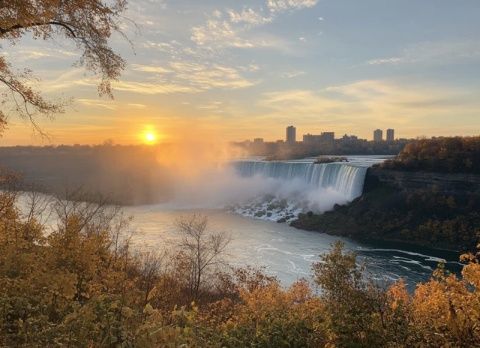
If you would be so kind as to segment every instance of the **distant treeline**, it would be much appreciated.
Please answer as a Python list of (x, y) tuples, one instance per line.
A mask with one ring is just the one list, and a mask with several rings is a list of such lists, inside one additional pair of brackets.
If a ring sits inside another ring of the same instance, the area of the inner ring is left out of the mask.
[(446, 137), (418, 140), (409, 143), (395, 159), (387, 161), (381, 165), (383, 168), (399, 170), (416, 171), (429, 171), (447, 173), (469, 173), (480, 174), (480, 137)]
[(0, 147), (0, 168), (4, 171), (12, 172), (18, 175), (26, 190), (32, 189), (49, 193), (62, 194), (66, 191), (81, 188), (85, 191), (101, 194), (109, 198), (112, 202), (122, 204), (140, 204), (157, 203), (168, 199), (171, 189), (168, 171), (158, 163), (155, 148), (144, 146), (120, 146), (103, 145), (99, 146), (56, 146), (34, 147), (26, 146)]

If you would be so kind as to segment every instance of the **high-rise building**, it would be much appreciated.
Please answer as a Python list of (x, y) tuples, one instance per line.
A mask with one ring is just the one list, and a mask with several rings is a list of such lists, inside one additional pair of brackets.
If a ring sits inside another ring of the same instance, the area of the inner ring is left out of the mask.
[(383, 141), (383, 131), (380, 129), (378, 129), (374, 131), (374, 133), (373, 137), (375, 142), (379, 142)]
[(290, 126), (286, 128), (286, 142), (290, 144), (296, 143), (296, 129), (294, 126)]
[(387, 129), (386, 134), (386, 138), (387, 142), (394, 142), (395, 138), (394, 131), (395, 133), (394, 129)]

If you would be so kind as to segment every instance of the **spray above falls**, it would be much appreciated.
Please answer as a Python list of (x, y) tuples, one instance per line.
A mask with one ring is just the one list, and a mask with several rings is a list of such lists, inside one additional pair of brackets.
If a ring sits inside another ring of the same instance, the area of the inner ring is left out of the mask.
[(315, 189), (318, 188), (331, 189), (345, 196), (346, 198), (351, 200), (356, 198), (362, 194), (367, 168), (340, 163), (334, 163), (320, 164), (296, 162), (278, 162), (242, 161), (235, 163), (236, 171), (243, 177), (251, 177), (258, 176), (277, 179), (285, 181), (291, 181), (298, 180)]
[(300, 212), (309, 211), (322, 212), (332, 209), (335, 204), (344, 204), (358, 197), (362, 194), (367, 168), (363, 166), (357, 166), (341, 163), (328, 163), (320, 164), (299, 162), (238, 161), (233, 164), (236, 172), (240, 177), (258, 180), (264, 180), (265, 184), (256, 197), (248, 202), (236, 205), (232, 210), (246, 216), (277, 221), (292, 221)]

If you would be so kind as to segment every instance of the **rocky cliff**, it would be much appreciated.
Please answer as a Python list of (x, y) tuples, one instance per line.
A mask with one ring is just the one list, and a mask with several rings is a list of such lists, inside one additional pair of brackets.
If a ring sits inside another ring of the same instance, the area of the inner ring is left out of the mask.
[(420, 189), (424, 189), (447, 194), (451, 194), (480, 193), (480, 175), (470, 174), (455, 174), (415, 171), (407, 171), (391, 170), (378, 167), (373, 167), (368, 169), (365, 186), (365, 193), (381, 184), (387, 184), (396, 188), (407, 191)]
[(451, 174), (416, 171), (401, 171), (375, 167), (368, 170), (363, 195), (352, 202), (342, 206), (335, 206), (334, 210), (321, 214), (308, 213), (299, 215), (298, 220), (292, 222), (292, 226), (303, 229), (312, 230), (349, 237), (365, 241), (374, 240), (400, 241), (430, 247), (462, 251), (473, 251), (480, 239), (480, 175), (466, 174)]

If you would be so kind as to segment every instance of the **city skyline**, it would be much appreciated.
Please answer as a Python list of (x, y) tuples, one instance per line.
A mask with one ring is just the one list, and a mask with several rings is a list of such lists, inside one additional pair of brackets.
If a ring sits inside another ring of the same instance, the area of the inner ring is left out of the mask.
[[(286, 127), (286, 135), (284, 139), (268, 140), (263, 139), (265, 138), (257, 137), (253, 138), (253, 143), (276, 142), (282, 141), (286, 143), (294, 143), (298, 142), (309, 143), (321, 142), (322, 140), (331, 141), (347, 138), (355, 138), (359, 140), (370, 140), (360, 138), (355, 134), (347, 132), (343, 134), (341, 138), (335, 137), (337, 133), (329, 131), (323, 131), (318, 134), (304, 133), (301, 142), (297, 137), (297, 129), (295, 125), (291, 125)], [(389, 128), (385, 130), (385, 138), (383, 137), (384, 131), (381, 129), (377, 129), (373, 131), (373, 137), (370, 139), (373, 141), (381, 141), (392, 142), (397, 139), (395, 136), (396, 132), (395, 129)]]
[(0, 140), (0, 145), (33, 144), (98, 144), (110, 139), (119, 144), (144, 143), (146, 133), (154, 135), (158, 142), (180, 141), (194, 136), (221, 141), (237, 141), (255, 136), (270, 139), (283, 139), (284, 124), (296, 123), (298, 134), (319, 134), (326, 129), (342, 135), (348, 128), (361, 138), (370, 138), (374, 127), (401, 129), (403, 137), (431, 136), (476, 135), (480, 129), (480, 78), (475, 74), (480, 64), (479, 21), (480, 3), (475, 0), (464, 0), (461, 5), (445, 0), (406, 1), (392, 0), (387, 3), (377, 0), (347, 0), (342, 2), (310, 0), (251, 0), (240, 3), (236, 1), (138, 0), (131, 3), (125, 16), (138, 23), (138, 28), (126, 20), (123, 29), (133, 43), (134, 49), (117, 35), (112, 38), (111, 45), (128, 63), (124, 74), (113, 84), (115, 99), (98, 98), (95, 84), (99, 81), (78, 67), (72, 67), (80, 53), (66, 41), (43, 42), (27, 36), (14, 46), (4, 44), (8, 59), (19, 69), (29, 68), (41, 79), (36, 85), (50, 100), (67, 100), (74, 96), (75, 102), (52, 121), (39, 119), (38, 123), (51, 138), (32, 137), (32, 130), (28, 122), (11, 115), (8, 127)]

